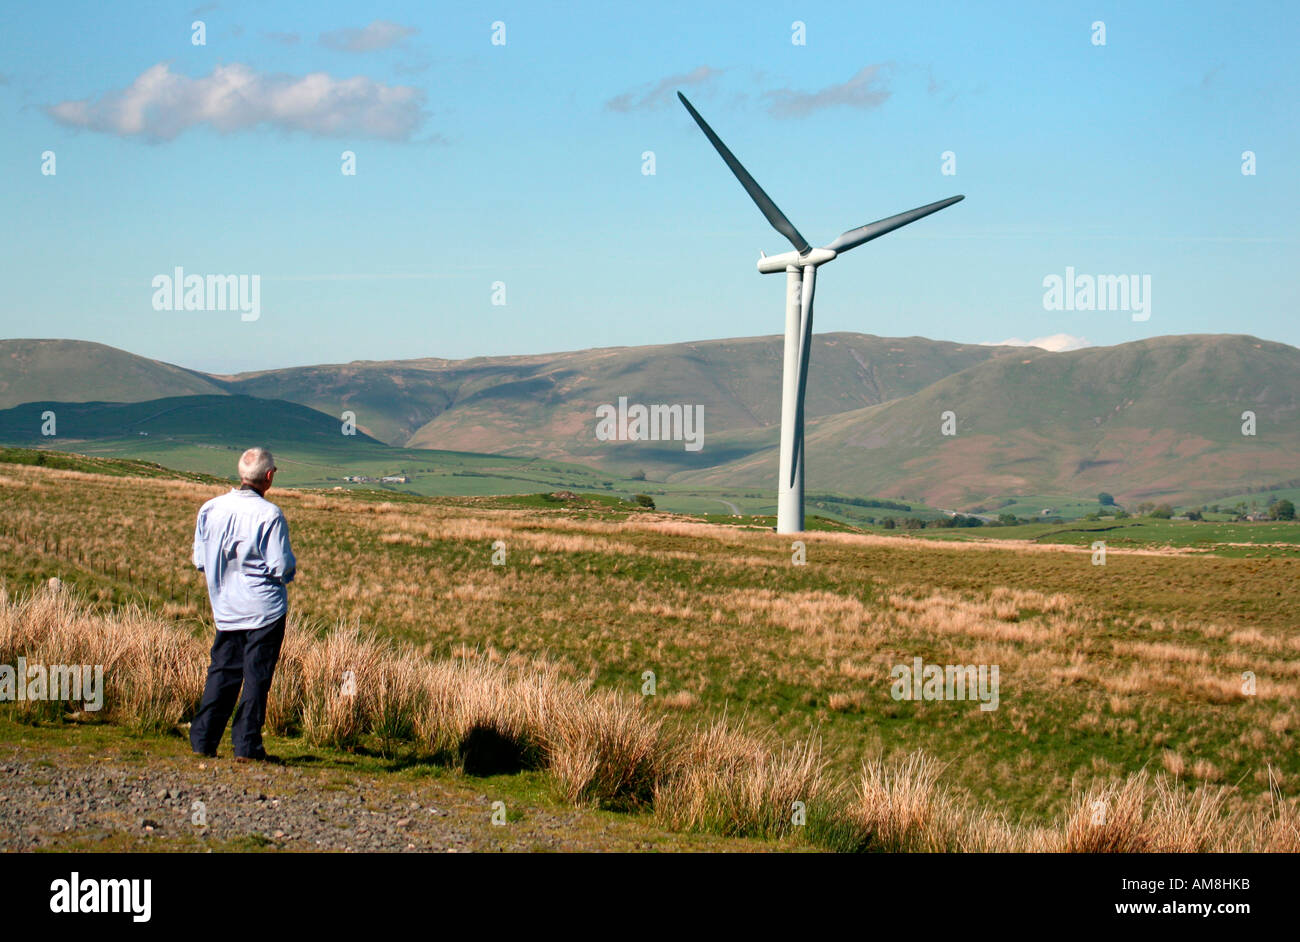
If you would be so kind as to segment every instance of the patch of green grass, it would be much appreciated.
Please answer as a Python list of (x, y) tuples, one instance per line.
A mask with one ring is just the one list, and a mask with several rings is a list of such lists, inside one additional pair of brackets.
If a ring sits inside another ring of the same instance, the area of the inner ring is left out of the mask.
[(195, 481), (201, 483), (218, 483), (221, 479), (203, 473), (183, 471), (154, 462), (133, 459), (107, 458), (42, 449), (4, 446), (0, 444), (0, 464), (14, 464), (45, 467), (53, 469), (145, 478), (160, 478)]
[(893, 530), (894, 535), (907, 535), (939, 540), (971, 540), (1006, 539), (1066, 545), (1089, 546), (1096, 541), (1104, 541), (1108, 548), (1155, 548), (1164, 547), (1194, 549), (1232, 557), (1258, 557), (1262, 554), (1279, 556), (1300, 556), (1300, 521), (1241, 522), (1177, 521), (1143, 517), (1065, 523), (1034, 523), (1021, 525), (973, 528)]

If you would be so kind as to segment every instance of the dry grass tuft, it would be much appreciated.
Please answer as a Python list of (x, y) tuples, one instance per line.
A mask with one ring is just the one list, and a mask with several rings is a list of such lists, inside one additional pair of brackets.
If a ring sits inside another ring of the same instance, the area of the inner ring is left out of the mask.
[(951, 794), (936, 784), (943, 767), (934, 759), (917, 750), (898, 762), (889, 762), (880, 757), (865, 761), (848, 814), (858, 833), (862, 846), (868, 850), (892, 852), (944, 851), (954, 849), (964, 825), (962, 812)]
[[(0, 603), (0, 663), (14, 664), (19, 656), (25, 656), (29, 663), (47, 665), (96, 665), (103, 668), (105, 708), (112, 707), (117, 720), (138, 729), (170, 728), (195, 711), (202, 693), (207, 663), (201, 643), (134, 607), (122, 610), (110, 619), (85, 613), (83, 602), (70, 592), (43, 589), (14, 600), (6, 592)], [(53, 718), (73, 706), (67, 702), (48, 701), (20, 701), (20, 712), (31, 718)]]
[(1229, 790), (1201, 785), (1189, 793), (1176, 780), (1165, 777), (1153, 778), (1144, 770), (1130, 775), (1121, 782), (1114, 780), (1092, 787), (1077, 800), (1065, 824), (1064, 849), (1071, 852), (1164, 853), (1183, 853), (1235, 849), (1248, 837), (1237, 818), (1224, 810)]
[(586, 691), (581, 697), (571, 696), (562, 697), (549, 704), (549, 721), (539, 727), (540, 738), (551, 769), (560, 783), (565, 798), (574, 803), (590, 801), (614, 805), (647, 804), (651, 801), (664, 750), (662, 739), (662, 720), (647, 718), (639, 702), (607, 692), (597, 693)]
[(342, 748), (351, 748), (367, 730), (378, 700), (380, 665), (383, 652), (379, 644), (356, 629), (339, 629), (328, 634), (320, 641), (307, 647), (302, 663), (302, 729), (304, 737), (311, 743)]
[(668, 758), (654, 794), (655, 815), (668, 827), (683, 830), (705, 830), (723, 834), (768, 837), (788, 836), (796, 827), (796, 802), (802, 802), (806, 814), (818, 813), (830, 794), (824, 776), (826, 764), (821, 755), (820, 744), (814, 739), (774, 749), (762, 738), (733, 727), (725, 717), (681, 740)]

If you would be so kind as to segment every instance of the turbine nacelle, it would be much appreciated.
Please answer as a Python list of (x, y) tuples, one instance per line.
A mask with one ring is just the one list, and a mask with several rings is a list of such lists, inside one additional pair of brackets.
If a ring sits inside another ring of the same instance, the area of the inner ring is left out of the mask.
[(817, 266), (833, 260), (838, 254), (829, 248), (815, 248), (802, 255), (794, 251), (790, 251), (770, 256), (762, 255), (758, 261), (757, 265), (759, 273), (778, 273), (787, 271), (791, 267), (799, 268), (809, 266)]

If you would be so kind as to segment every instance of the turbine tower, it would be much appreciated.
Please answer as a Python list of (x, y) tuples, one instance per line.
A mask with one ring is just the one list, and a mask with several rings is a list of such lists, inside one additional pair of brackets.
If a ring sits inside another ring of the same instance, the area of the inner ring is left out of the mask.
[(961, 194), (849, 230), (824, 247), (813, 248), (750, 175), (680, 91), (677, 96), (771, 225), (793, 245), (794, 251), (771, 256), (761, 255), (757, 265), (760, 273), (787, 273), (781, 427), (777, 533), (798, 533), (804, 530), (804, 407), (811, 340), (816, 268), (849, 250), (964, 199)]

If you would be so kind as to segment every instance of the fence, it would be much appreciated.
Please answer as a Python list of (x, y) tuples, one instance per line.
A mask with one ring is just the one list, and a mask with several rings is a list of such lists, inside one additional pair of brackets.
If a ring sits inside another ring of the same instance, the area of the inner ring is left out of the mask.
[[(170, 569), (162, 573), (146, 571), (119, 556), (91, 550), (65, 534), (55, 534), (20, 523), (0, 519), (0, 548), (9, 549), (18, 554), (26, 553), (63, 562), (109, 584), (123, 602), (132, 603), (151, 612), (168, 604), (183, 605), (187, 613), (206, 625), (212, 623), (207, 607), (206, 585), (199, 574), (187, 566)], [(64, 572), (38, 565), (33, 582), (44, 583), (51, 575), (65, 579)]]

